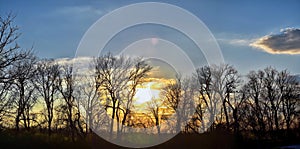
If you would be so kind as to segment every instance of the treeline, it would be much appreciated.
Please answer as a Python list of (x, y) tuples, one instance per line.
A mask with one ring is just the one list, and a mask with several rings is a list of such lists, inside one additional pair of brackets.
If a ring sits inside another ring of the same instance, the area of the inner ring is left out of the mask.
[[(150, 116), (133, 118), (134, 97), (137, 92), (137, 87), (143, 84), (153, 68), (140, 58), (133, 59), (122, 56), (118, 57), (108, 54), (92, 59), (89, 71), (85, 71), (85, 76), (70, 64), (61, 64), (54, 60), (41, 60), (36, 57), (31, 50), (22, 50), (16, 42), (19, 37), (18, 27), (13, 25), (13, 16), (0, 17), (0, 130), (8, 129), (25, 130), (38, 129), (42, 131), (46, 129), (49, 135), (53, 132), (66, 132), (73, 140), (77, 136), (83, 136), (92, 131), (107, 130), (112, 138), (115, 132), (119, 138), (122, 132), (128, 131), (124, 126), (141, 127), (156, 126), (157, 133), (164, 131), (170, 133), (178, 131), (200, 133), (220, 129), (249, 137), (260, 138), (275, 137), (279, 135), (287, 136), (292, 134), (299, 136), (300, 120), (300, 87), (296, 77), (290, 74), (287, 70), (279, 71), (271, 67), (261, 70), (249, 72), (246, 76), (242, 77), (234, 67), (226, 64), (198, 68), (190, 77), (177, 77), (174, 81), (166, 85), (162, 90), (161, 99), (156, 99), (146, 103)], [(176, 112), (174, 119), (165, 114), (169, 111), (162, 111), (164, 106)], [(164, 129), (160, 126), (167, 120), (172, 121)]]
[(78, 135), (83, 136), (93, 128), (109, 130), (111, 134), (115, 131), (114, 128), (117, 125), (117, 132), (122, 132), (133, 103), (134, 96), (137, 91), (137, 86), (142, 84), (145, 78), (152, 68), (144, 61), (140, 58), (133, 59), (122, 56), (118, 57), (108, 54), (94, 59), (85, 64), (92, 63), (84, 66), (92, 68), (85, 70), (79, 70), (70, 63), (64, 63), (59, 61), (46, 59), (39, 59), (33, 54), (32, 50), (25, 50), (20, 48), (16, 42), (19, 37), (18, 27), (13, 25), (13, 16), (9, 15), (5, 18), (1, 17), (0, 24), (0, 54), (1, 58), (0, 65), (0, 129), (15, 128), (18, 132), (20, 129), (25, 130), (37, 129), (44, 130), (46, 127), (50, 136), (52, 131), (60, 131), (68, 133), (74, 139)]
[(188, 102), (179, 103), (183, 101), (189, 101), (192, 97), (196, 107), (196, 112), (192, 114), (192, 118), (184, 128), (184, 132), (191, 132), (200, 133), (208, 131), (212, 131), (219, 129), (250, 137), (259, 138), (269, 138), (285, 137), (292, 134), (299, 136), (300, 116), (300, 86), (296, 76), (290, 74), (287, 70), (279, 71), (269, 66), (263, 70), (253, 71), (249, 72), (246, 76), (241, 76), (235, 68), (229, 65), (207, 66), (197, 69), (193, 76), (184, 79), (178, 78), (176, 83), (168, 85), (164, 90), (164, 94), (168, 104), (175, 110), (179, 105), (184, 107), (182, 111), (178, 111), (179, 117), (184, 117), (184, 112), (189, 105)]

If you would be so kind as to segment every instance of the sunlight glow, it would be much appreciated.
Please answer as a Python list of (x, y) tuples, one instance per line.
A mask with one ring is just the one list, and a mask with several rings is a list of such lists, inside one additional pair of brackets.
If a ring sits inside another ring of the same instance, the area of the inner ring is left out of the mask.
[(152, 88), (152, 86), (157, 86), (158, 82), (148, 82), (150, 83), (145, 83), (145, 85), (146, 86), (137, 88), (137, 92), (135, 96), (136, 102), (137, 104), (141, 104), (145, 102), (149, 101), (154, 98), (159, 98), (160, 90), (155, 88)]

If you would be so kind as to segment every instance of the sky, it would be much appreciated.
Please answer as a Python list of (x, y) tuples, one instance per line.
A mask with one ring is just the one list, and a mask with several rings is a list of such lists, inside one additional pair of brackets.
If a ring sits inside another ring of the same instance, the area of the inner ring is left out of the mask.
[[(238, 69), (240, 73), (245, 74), (251, 70), (263, 69), (268, 66), (272, 66), (280, 70), (287, 69), (294, 74), (300, 74), (300, 0), (251, 0), (247, 1), (233, 0), (192, 0), (188, 1), (180, 0), (167, 0), (154, 2), (168, 3), (182, 8), (190, 12), (196, 16), (205, 24), (216, 39), (219, 45), (225, 61)], [(15, 24), (19, 26), (22, 34), (18, 42), (22, 48), (29, 48), (33, 47), (36, 54), (41, 58), (71, 58), (75, 56), (77, 48), (81, 39), (87, 30), (100, 18), (118, 8), (126, 5), (147, 1), (135, 0), (58, 0), (54, 1), (46, 0), (42, 1), (38, 0), (0, 0), (0, 15), (3, 16), (9, 12), (16, 13)], [(189, 50), (197, 47), (185, 36), (179, 32), (169, 27), (146, 24), (127, 29), (121, 32), (113, 38), (106, 48), (111, 49), (123, 48), (138, 40), (148, 38), (152, 38), (155, 45), (157, 45), (157, 38), (176, 43), (182, 48), (187, 50), (187, 54), (202, 63), (203, 55), (196, 54)], [(118, 44), (113, 44), (113, 41), (118, 41)], [(178, 59), (175, 55), (173, 59)]]

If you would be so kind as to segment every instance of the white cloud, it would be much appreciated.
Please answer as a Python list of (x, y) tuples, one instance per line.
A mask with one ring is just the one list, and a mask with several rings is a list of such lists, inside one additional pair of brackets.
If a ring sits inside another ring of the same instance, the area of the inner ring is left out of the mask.
[(62, 66), (66, 66), (69, 65), (73, 66), (73, 72), (77, 74), (78, 75), (85, 75), (89, 74), (93, 71), (92, 66), (93, 62), (93, 58), (91, 57), (78, 57), (76, 58), (63, 58), (55, 59), (55, 63), (56, 63)]
[(222, 43), (227, 44), (234, 46), (249, 46), (249, 44), (253, 42), (253, 39), (241, 38), (240, 39), (238, 38), (226, 39), (228, 38), (221, 38), (217, 39), (217, 40)]
[(251, 46), (262, 50), (268, 53), (275, 54), (289, 54), (291, 55), (300, 54), (300, 28), (284, 28), (286, 29), (281, 29), (279, 34), (275, 34), (267, 35), (257, 39), (249, 45)]
[(251, 40), (245, 39), (233, 39), (229, 41), (230, 44), (240, 46), (248, 46), (251, 42)]
[(65, 15), (72, 15), (76, 16), (87, 15), (95, 15), (100, 16), (106, 13), (106, 11), (93, 7), (93, 6), (86, 5), (84, 6), (69, 6), (60, 8), (56, 10), (56, 14)]

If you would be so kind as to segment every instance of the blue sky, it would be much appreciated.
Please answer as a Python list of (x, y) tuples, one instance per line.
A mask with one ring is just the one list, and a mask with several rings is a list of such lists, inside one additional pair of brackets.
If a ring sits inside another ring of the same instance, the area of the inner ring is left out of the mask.
[[(169, 1), (156, 1), (172, 4), (183, 8), (191, 12), (204, 22), (216, 38), (219, 44), (226, 62), (235, 66), (240, 72), (244, 74), (250, 70), (263, 68), (267, 66), (273, 66), (279, 69), (287, 69), (294, 73), (300, 74), (300, 46), (296, 43), (300, 43), (299, 37), (300, 19), (300, 1), (296, 0), (272, 0), (268, 1), (252, 0), (247, 1), (231, 0), (227, 1), (201, 0), (187, 1), (181, 0), (177, 1), (171, 0)], [(21, 0), (0, 0), (0, 12), (1, 16), (11, 11), (16, 14), (15, 24), (19, 26), (22, 35), (18, 41), (23, 48), (29, 48), (33, 46), (37, 55), (42, 58), (55, 58), (74, 57), (78, 45), (83, 35), (90, 26), (102, 16), (122, 6), (144, 1), (130, 0), (116, 0), (112, 2), (111, 0), (77, 0), (51, 1), (29, 0), (25, 1)], [(168, 40), (168, 32), (163, 36)], [(172, 40), (171, 33), (169, 40)]]

